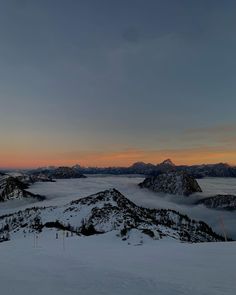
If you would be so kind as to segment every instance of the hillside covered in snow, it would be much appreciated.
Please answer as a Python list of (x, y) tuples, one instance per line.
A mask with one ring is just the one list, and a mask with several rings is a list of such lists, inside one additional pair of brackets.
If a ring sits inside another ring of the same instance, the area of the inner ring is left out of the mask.
[(207, 224), (201, 221), (196, 221), (191, 219), (187, 216), (172, 210), (159, 209), (149, 209), (137, 206), (115, 189), (111, 189), (74, 201), (62, 206), (40, 207), (33, 207), (11, 214), (0, 216), (0, 232), (2, 240), (7, 239), (14, 238), (16, 233), (24, 235), (31, 232), (41, 233), (45, 228), (52, 228), (86, 236), (113, 232), (123, 240), (127, 240), (134, 235), (138, 237), (139, 243), (143, 242), (145, 236), (152, 239), (157, 240), (165, 238), (172, 238), (184, 242), (210, 242), (223, 241), (224, 239), (213, 231)]

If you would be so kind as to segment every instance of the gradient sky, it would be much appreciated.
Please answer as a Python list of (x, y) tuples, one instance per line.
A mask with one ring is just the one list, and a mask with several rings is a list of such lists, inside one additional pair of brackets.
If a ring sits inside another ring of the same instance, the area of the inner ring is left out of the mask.
[(105, 166), (110, 165), (128, 165), (138, 160), (156, 163), (170, 156), (175, 163), (229, 162), (236, 165), (236, 1), (224, 0), (191, 0), (98, 0), (0, 0), (0, 134), (1, 138), (0, 153), (0, 167), (31, 167), (36, 166), (74, 164)]

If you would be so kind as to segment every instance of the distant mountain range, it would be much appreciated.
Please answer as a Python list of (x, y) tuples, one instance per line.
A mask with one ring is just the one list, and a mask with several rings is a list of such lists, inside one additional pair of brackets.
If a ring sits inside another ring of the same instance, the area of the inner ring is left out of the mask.
[(77, 165), (70, 167), (63, 167), (55, 168), (57, 167), (42, 168), (36, 169), (30, 172), (36, 175), (45, 175), (52, 178), (79, 178), (84, 177), (84, 174), (111, 174), (115, 175), (130, 174), (140, 174), (148, 176), (151, 175), (158, 175), (164, 172), (171, 172), (182, 171), (187, 173), (195, 178), (212, 177), (236, 177), (236, 167), (230, 165), (226, 163), (209, 164), (195, 165), (187, 166), (189, 165), (176, 165), (169, 159), (167, 159), (161, 163), (155, 165), (155, 164), (140, 162), (135, 163), (129, 167), (107, 167), (103, 168), (93, 167), (84, 167)]

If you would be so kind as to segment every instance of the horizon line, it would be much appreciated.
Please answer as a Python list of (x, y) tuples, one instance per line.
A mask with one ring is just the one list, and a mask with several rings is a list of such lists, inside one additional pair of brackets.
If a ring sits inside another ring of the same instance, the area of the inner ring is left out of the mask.
[[(101, 169), (112, 168), (129, 168), (133, 165), (137, 163), (150, 164), (156, 166), (160, 164), (161, 164), (167, 160), (171, 159), (166, 159), (161, 162), (157, 163), (140, 161), (136, 161), (129, 165), (109, 165), (111, 166), (91, 165), (87, 166), (78, 164), (61, 164), (52, 164), (40, 166), (35, 165), (31, 166), (21, 166), (11, 167), (13, 166), (5, 167), (0, 167), (0, 170), (4, 171), (5, 170), (25, 170), (42, 169), (46, 168), (44, 169), (63, 167), (71, 167), (71, 168), (78, 165), (79, 166), (84, 169), (93, 168)], [(190, 164), (185, 164), (183, 163), (179, 164), (175, 164), (175, 162), (171, 160), (171, 162), (176, 166), (195, 166), (208, 165), (212, 165), (223, 164), (228, 165), (231, 167), (236, 167), (236, 164), (225, 162), (219, 161), (221, 162), (202, 162)]]

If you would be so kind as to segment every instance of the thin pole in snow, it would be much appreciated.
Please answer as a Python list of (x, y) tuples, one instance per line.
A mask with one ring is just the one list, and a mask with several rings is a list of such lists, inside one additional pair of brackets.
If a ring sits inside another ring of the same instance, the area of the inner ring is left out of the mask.
[(225, 228), (223, 218), (224, 217), (220, 216), (220, 222), (221, 226), (224, 236), (226, 243), (227, 241), (227, 237)]
[(38, 238), (39, 238), (37, 234), (36, 236), (36, 248), (38, 248)]
[(34, 233), (33, 246), (35, 249), (36, 245), (35, 233), (35, 231)]
[(65, 231), (63, 229), (63, 251), (65, 251)]

